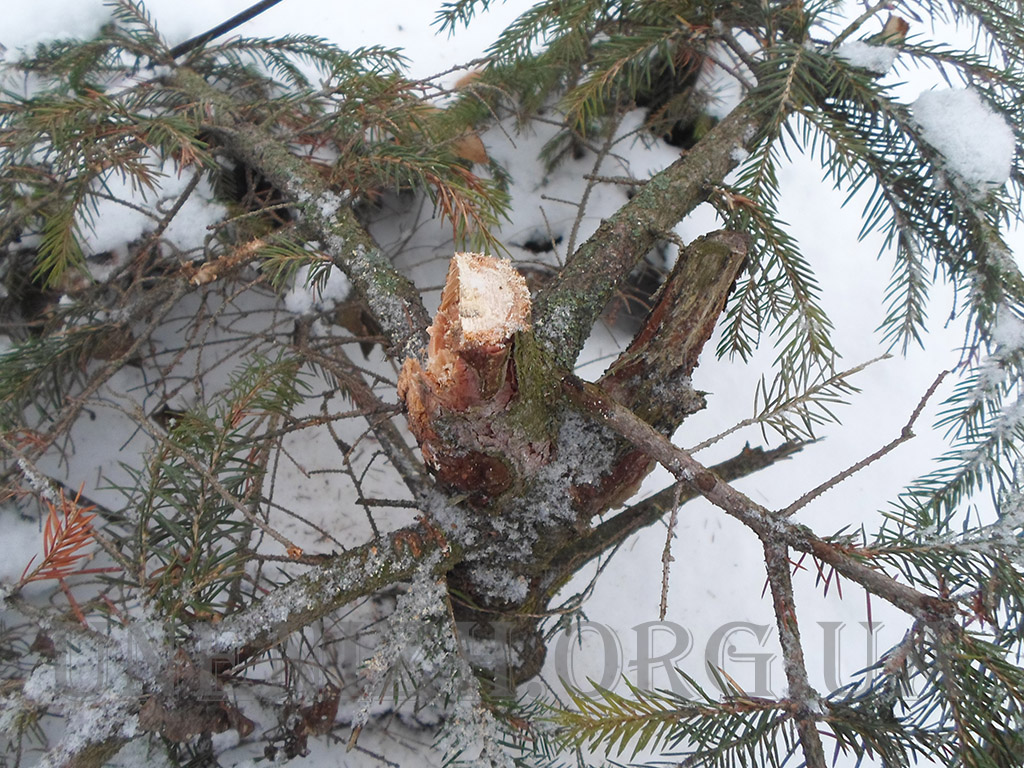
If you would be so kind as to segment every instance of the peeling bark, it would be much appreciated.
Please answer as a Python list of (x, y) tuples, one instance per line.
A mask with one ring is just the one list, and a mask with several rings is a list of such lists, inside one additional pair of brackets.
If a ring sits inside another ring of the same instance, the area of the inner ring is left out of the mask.
[[(712, 333), (730, 292), (746, 260), (749, 238), (741, 233), (718, 231), (697, 239), (682, 252), (673, 270), (654, 299), (652, 308), (630, 346), (622, 353), (598, 382), (599, 386), (663, 434), (671, 435), (687, 416), (705, 407), (703, 394), (693, 388), (690, 378), (697, 365), (701, 351)], [(576, 489), (583, 517), (589, 518), (626, 502), (655, 464), (646, 453), (623, 441), (612, 469), (597, 485)]]
[(653, 306), (642, 327), (629, 346), (610, 367), (599, 383), (607, 391), (659, 430), (665, 432), (676, 429), (683, 419), (703, 406), (703, 398), (693, 391), (689, 379), (698, 364), (699, 357), (725, 306), (725, 302), (746, 260), (750, 239), (746, 234), (721, 230), (698, 238), (681, 253), (675, 267), (654, 299)]

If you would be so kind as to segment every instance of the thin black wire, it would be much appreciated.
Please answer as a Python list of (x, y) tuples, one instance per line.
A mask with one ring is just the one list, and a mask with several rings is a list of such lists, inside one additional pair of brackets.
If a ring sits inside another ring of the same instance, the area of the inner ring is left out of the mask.
[(247, 9), (215, 27), (178, 45), (171, 49), (170, 54), (171, 58), (176, 59), (194, 49), (202, 46), (211, 40), (228, 32), (282, 1), (283, 0), (262, 0)]

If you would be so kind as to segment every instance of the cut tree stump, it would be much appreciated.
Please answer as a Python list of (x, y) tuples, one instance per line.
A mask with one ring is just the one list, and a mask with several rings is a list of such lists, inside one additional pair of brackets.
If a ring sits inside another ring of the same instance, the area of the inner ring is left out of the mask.
[[(528, 382), (545, 374), (544, 365), (523, 364), (523, 353), (533, 345), (531, 330), (531, 301), (526, 282), (509, 260), (473, 253), (457, 253), (451, 260), (438, 312), (428, 331), (429, 341), (426, 363), (411, 357), (405, 360), (398, 380), (398, 393), (407, 405), (410, 429), (419, 442), (426, 464), (442, 482), (467, 493), (474, 504), (483, 506), (515, 484), (517, 478), (545, 463), (552, 451), (542, 400), (530, 396), (538, 390)], [(553, 378), (548, 389), (554, 390), (557, 385)]]

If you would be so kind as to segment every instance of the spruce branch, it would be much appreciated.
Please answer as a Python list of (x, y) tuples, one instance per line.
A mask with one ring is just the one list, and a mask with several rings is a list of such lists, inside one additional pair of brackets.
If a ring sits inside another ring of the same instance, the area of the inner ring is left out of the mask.
[[(819, 375), (818, 380), (804, 392), (790, 395), (783, 389), (774, 385), (770, 388), (763, 376), (755, 395), (755, 410), (757, 415), (740, 421), (724, 431), (702, 441), (688, 450), (692, 455), (720, 441), (729, 435), (747, 427), (759, 424), (772, 427), (784, 435), (796, 430), (790, 419), (799, 418), (806, 433), (811, 436), (813, 425), (827, 418), (838, 421), (829, 409), (829, 405), (844, 402), (843, 397), (847, 392), (857, 391), (847, 379), (888, 356), (881, 356), (832, 375)], [(822, 410), (820, 415), (809, 412), (814, 405)]]
[[(186, 465), (210, 487), (220, 500), (240, 514), (243, 518), (280, 544), (289, 555), (301, 555), (303, 550), (275, 529), (267, 524), (249, 508), (245, 501), (229, 489), (218, 479), (216, 471), (205, 464), (193, 454), (194, 446), (178, 446), (173, 439), (163, 442), (167, 453), (174, 456)], [(246, 484), (252, 489), (257, 487), (254, 480)], [(258, 470), (258, 465), (252, 467)]]
[(468, 25), (474, 16), (480, 11), (486, 11), (490, 4), (490, 0), (446, 0), (437, 12), (435, 19), (433, 23), (439, 26), (439, 32), (448, 31), (449, 35), (454, 34), (457, 25)]
[(304, 223), (324, 246), (334, 261), (348, 276), (363, 295), (399, 359), (421, 355), (426, 343), (425, 330), (429, 322), (418, 293), (407, 279), (398, 273), (355, 219), (346, 202), (328, 189), (321, 176), (309, 165), (295, 156), (287, 146), (267, 132), (237, 119), (239, 107), (195, 73), (185, 68), (179, 68), (174, 75), (175, 86), (200, 103), (208, 104), (215, 121), (209, 126), (218, 133), (236, 155), (257, 169), (280, 190), (294, 200), (304, 219)]
[(62, 582), (73, 573), (97, 573), (103, 569), (81, 570), (78, 566), (80, 560), (88, 555), (83, 549), (93, 542), (93, 534), (91, 522), (97, 515), (90, 513), (95, 507), (81, 504), (81, 487), (75, 498), (70, 499), (65, 496), (63, 489), (59, 489), (56, 500), (43, 499), (48, 509), (43, 532), (43, 558), (33, 569), (35, 555), (27, 564), (18, 582), (19, 588), (33, 581), (53, 579)]
[(777, 175), (781, 152), (786, 152), (784, 136), (792, 132), (788, 120), (795, 107), (811, 98), (803, 73), (808, 57), (802, 45), (780, 45), (778, 67), (762, 78), (756, 95), (765, 129), (763, 138), (744, 161), (732, 189), (719, 193), (717, 207), (732, 229), (752, 234), (751, 258), (748, 274), (727, 310), (727, 325), (719, 345), (719, 354), (740, 355), (743, 359), (759, 344), (761, 334), (770, 327), (777, 335), (779, 378), (787, 391), (799, 391), (807, 385), (815, 370), (829, 369), (836, 353), (831, 342), (832, 323), (820, 302), (820, 290), (809, 261), (778, 216), (778, 203), (781, 192)]
[(572, 689), (568, 693), (574, 709), (560, 708), (552, 715), (562, 741), (571, 746), (602, 750), (607, 754), (624, 754), (632, 744), (632, 755), (646, 748), (663, 750), (684, 748), (686, 756), (680, 766), (729, 766), (737, 764), (778, 765), (783, 761), (780, 748), (788, 755), (793, 751), (790, 713), (785, 703), (750, 696), (718, 674), (716, 681), (727, 694), (720, 702), (703, 690), (695, 681), (684, 674), (686, 680), (697, 692), (700, 698), (694, 701), (667, 691), (644, 691), (627, 682), (628, 696), (595, 685), (596, 696), (587, 696)]

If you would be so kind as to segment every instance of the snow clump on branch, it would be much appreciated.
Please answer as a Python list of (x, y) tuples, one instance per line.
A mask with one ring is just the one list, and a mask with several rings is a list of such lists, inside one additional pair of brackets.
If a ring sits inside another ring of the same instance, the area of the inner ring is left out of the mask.
[(965, 191), (975, 198), (981, 197), (1004, 184), (1009, 178), (1015, 151), (1015, 139), (1013, 131), (1004, 118), (987, 105), (973, 88), (935, 90), (922, 93), (912, 105), (913, 119), (921, 131), (922, 137), (941, 154), (946, 168), (956, 174), (966, 187)]
[(891, 69), (899, 52), (896, 48), (887, 45), (883, 46), (875, 45), (859, 40), (844, 42), (836, 51), (836, 55), (851, 65), (879, 75), (884, 75)]

